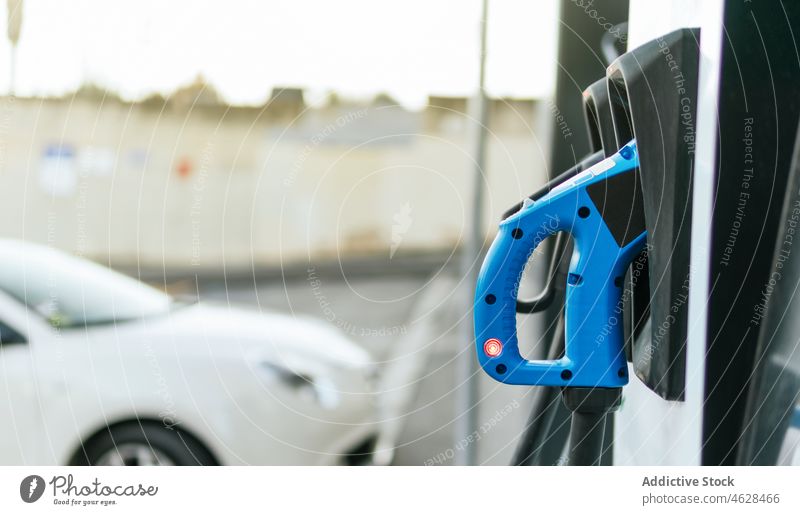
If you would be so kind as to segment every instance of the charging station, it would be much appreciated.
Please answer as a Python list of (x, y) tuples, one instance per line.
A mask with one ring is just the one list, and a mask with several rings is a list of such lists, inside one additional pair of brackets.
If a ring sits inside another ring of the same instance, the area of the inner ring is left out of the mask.
[[(791, 350), (800, 329), (786, 320), (798, 274), (790, 247), (800, 215), (797, 180), (800, 64), (788, 39), (800, 24), (800, 8), (768, 2), (756, 6), (725, 1), (664, 6), (665, 15), (654, 18), (643, 1), (630, 4), (627, 51), (614, 58), (603, 75), (586, 85), (579, 99), (585, 117), (588, 152), (538, 192), (506, 212), (477, 283), (475, 302), (476, 353), (483, 370), (498, 381), (541, 388), (513, 462), (518, 465), (543, 464), (544, 447), (557, 443), (558, 393), (572, 414), (568, 464), (774, 464), (785, 458), (782, 441), (797, 414), (800, 368)], [(517, 349), (516, 314), (545, 312), (555, 329), (543, 360), (526, 360)], [(558, 233), (544, 291), (534, 300), (516, 299), (519, 278), (535, 246)], [(786, 23), (763, 27), (779, 7)], [(563, 294), (564, 310), (551, 306)], [(629, 168), (623, 165), (627, 153), (634, 155)]]

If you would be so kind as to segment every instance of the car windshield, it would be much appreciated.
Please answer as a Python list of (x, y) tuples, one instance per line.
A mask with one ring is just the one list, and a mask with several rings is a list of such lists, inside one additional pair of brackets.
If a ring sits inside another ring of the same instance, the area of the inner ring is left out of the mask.
[(107, 324), (167, 313), (172, 299), (167, 295), (135, 280), (84, 259), (79, 258), (42, 246), (16, 241), (0, 241), (0, 289), (21, 302), (29, 309), (44, 317), (52, 326), (60, 328)]

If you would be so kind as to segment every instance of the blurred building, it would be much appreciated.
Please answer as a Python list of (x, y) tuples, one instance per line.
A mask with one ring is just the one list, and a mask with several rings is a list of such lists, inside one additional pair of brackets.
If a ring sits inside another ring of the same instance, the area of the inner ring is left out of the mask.
[[(264, 106), (248, 107), (225, 105), (211, 88), (200, 81), (165, 98), (155, 97), (132, 103), (89, 86), (63, 98), (0, 98), (0, 198), (5, 216), (0, 219), (1, 236), (47, 243), (112, 265), (205, 270), (281, 264), (299, 261), (376, 255), (386, 258), (412, 253), (452, 251), (459, 243), (469, 219), (470, 152), (473, 128), (466, 99), (434, 97), (421, 112), (406, 110), (384, 95), (362, 105), (331, 96), (323, 106), (306, 106), (302, 90), (278, 89)], [(492, 105), (487, 177), (490, 190), (486, 230), (491, 230), (501, 212), (544, 180), (549, 107), (533, 100), (495, 100)]]

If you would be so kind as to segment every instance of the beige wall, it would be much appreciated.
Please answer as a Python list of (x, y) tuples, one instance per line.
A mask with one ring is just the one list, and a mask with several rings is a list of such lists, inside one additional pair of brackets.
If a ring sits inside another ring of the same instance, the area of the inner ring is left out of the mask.
[[(454, 248), (468, 223), (471, 130), (463, 99), (433, 99), (428, 109), (413, 113), (380, 101), (367, 106), (334, 104), (312, 110), (296, 102), (277, 102), (261, 108), (223, 107), (206, 91), (184, 91), (167, 101), (159, 98), (132, 104), (91, 90), (61, 99), (0, 99), (0, 201), (4, 215), (0, 220), (1, 236), (44, 242), (121, 266), (133, 264), (203, 269), (246, 266), (252, 260), (266, 264), (325, 257), (375, 253), (388, 256), (394, 241), (397, 252)], [(498, 102), (493, 104), (488, 156), (489, 204), (487, 230), (491, 230), (502, 210), (544, 181), (547, 141), (539, 127), (547, 126), (547, 109), (532, 101)], [(190, 162), (186, 176), (178, 172), (182, 162)]]

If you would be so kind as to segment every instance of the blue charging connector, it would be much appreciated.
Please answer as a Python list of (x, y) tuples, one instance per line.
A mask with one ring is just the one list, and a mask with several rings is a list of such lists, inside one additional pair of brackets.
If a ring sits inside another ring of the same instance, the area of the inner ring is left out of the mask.
[[(615, 154), (556, 186), (540, 200), (525, 202), (519, 211), (503, 221), (485, 259), (477, 282), (474, 315), (477, 354), (481, 367), (494, 379), (508, 384), (583, 387), (620, 387), (628, 383), (621, 304), (624, 290), (624, 275), (631, 262), (644, 248), (646, 237), (637, 169), (639, 161), (635, 141), (631, 141)], [(560, 232), (567, 232), (573, 238), (573, 249), (566, 289), (565, 322), (565, 355), (559, 360), (528, 360), (520, 355), (516, 319), (517, 294), (524, 269), (532, 253), (541, 242)]]

